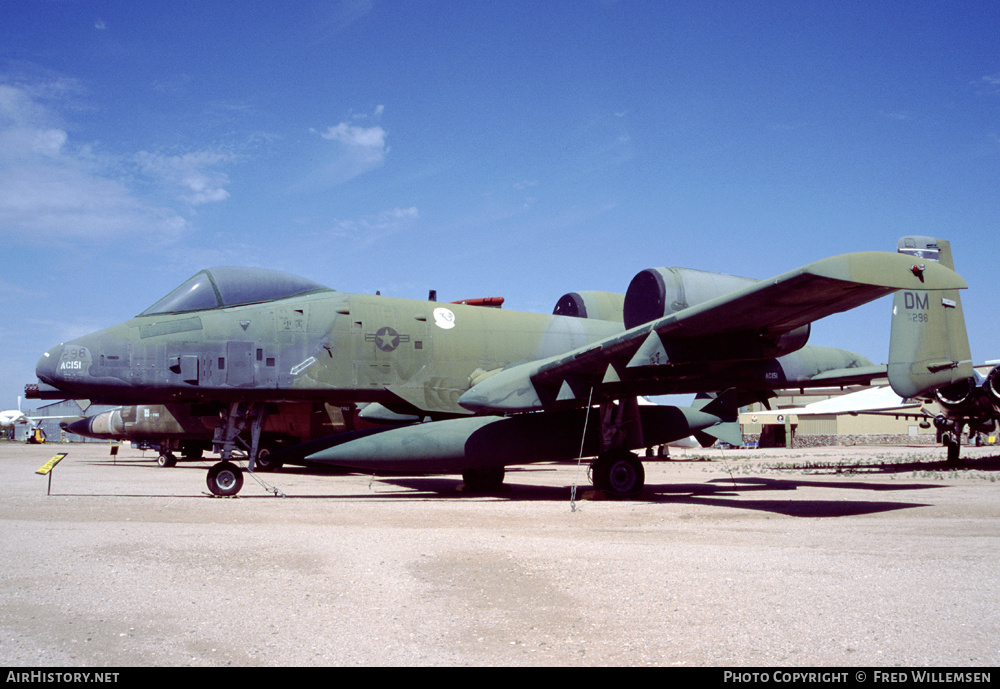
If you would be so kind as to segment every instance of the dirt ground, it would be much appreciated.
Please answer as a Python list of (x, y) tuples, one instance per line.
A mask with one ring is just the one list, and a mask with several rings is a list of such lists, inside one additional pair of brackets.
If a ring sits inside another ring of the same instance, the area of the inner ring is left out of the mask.
[[(286, 494), (278, 498), (250, 478), (237, 498), (211, 498), (205, 492), (205, 462), (158, 469), (152, 455), (123, 447), (115, 460), (105, 444), (25, 446), (0, 442), (0, 559), (0, 664), (7, 666), (567, 665), (758, 666), (993, 666), (1000, 663), (1000, 566), (1000, 449), (964, 448), (963, 466), (947, 466), (942, 448), (857, 447), (742, 451), (673, 450), (670, 461), (646, 462), (647, 487), (636, 500), (608, 500), (590, 490), (585, 466), (544, 464), (509, 469), (506, 490), (493, 496), (463, 493), (461, 478), (305, 473), (296, 469), (261, 476)], [(57, 452), (68, 452), (51, 479), (33, 473)]]

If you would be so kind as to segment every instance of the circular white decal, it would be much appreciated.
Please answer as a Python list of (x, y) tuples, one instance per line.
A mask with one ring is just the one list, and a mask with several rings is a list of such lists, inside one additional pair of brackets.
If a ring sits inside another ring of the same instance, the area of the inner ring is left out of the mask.
[(446, 308), (440, 307), (433, 310), (434, 321), (437, 326), (443, 329), (450, 329), (455, 327), (455, 316), (453, 312)]

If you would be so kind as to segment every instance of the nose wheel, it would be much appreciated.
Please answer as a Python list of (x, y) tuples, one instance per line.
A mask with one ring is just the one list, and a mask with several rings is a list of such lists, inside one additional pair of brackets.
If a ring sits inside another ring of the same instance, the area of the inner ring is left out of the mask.
[(244, 479), (242, 470), (236, 465), (230, 462), (224, 461), (212, 466), (208, 472), (206, 482), (211, 493), (217, 496), (224, 497), (236, 495), (242, 489)]

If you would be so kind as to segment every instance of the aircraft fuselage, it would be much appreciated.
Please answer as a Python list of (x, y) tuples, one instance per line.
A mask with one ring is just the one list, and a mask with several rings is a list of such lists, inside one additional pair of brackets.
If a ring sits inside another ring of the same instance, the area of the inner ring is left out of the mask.
[(622, 330), (621, 323), (509, 311), (465, 305), (341, 293), (331, 291), (265, 303), (182, 313), (142, 316), (52, 348), (40, 359), (36, 372), (41, 381), (58, 389), (62, 397), (74, 395), (114, 403), (217, 400), (251, 400), (286, 401), (320, 399), (330, 403), (381, 402), (390, 408), (411, 405), (428, 412), (467, 413), (454, 402), (476, 376), (516, 361), (535, 359), (578, 347)]

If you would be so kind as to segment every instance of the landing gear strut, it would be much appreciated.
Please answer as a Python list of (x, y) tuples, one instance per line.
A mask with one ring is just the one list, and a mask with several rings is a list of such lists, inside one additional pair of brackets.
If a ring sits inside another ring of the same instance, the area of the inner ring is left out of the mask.
[(235, 402), (230, 404), (226, 413), (220, 417), (220, 421), (216, 428), (213, 443), (215, 451), (220, 454), (222, 461), (212, 466), (209, 470), (206, 481), (208, 487), (212, 494), (219, 496), (232, 496), (239, 492), (243, 484), (243, 471), (232, 460), (239, 434), (249, 421), (251, 428), (251, 450), (248, 470), (254, 472), (254, 456), (259, 446), (259, 439), (264, 413), (263, 407)]
[(934, 420), (935, 427), (937, 428), (939, 441), (946, 447), (948, 463), (958, 463), (960, 460), (961, 438), (964, 424), (960, 419), (949, 419), (942, 415), (937, 415)]

